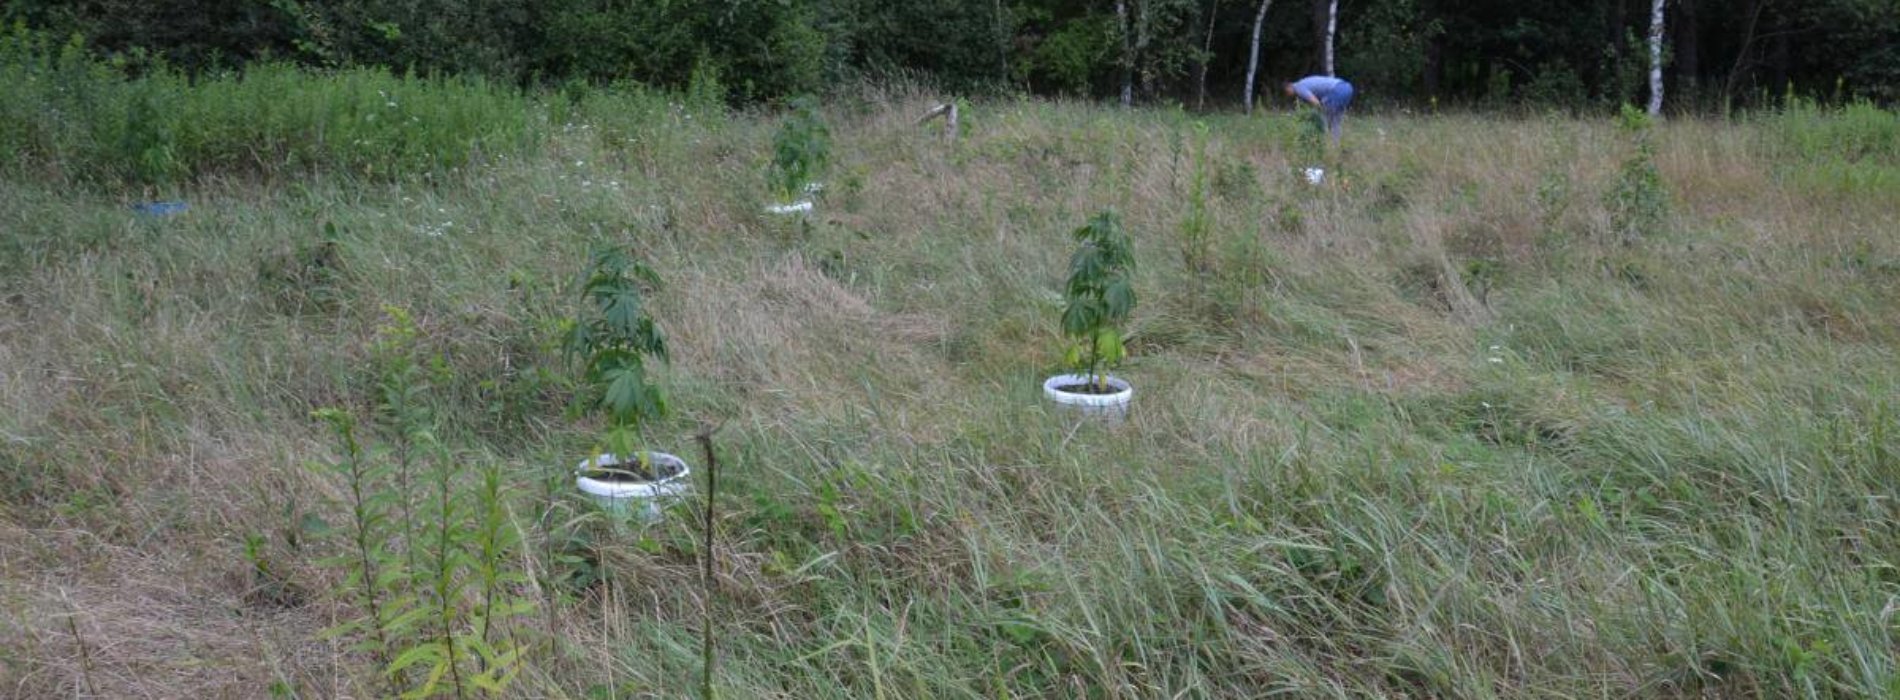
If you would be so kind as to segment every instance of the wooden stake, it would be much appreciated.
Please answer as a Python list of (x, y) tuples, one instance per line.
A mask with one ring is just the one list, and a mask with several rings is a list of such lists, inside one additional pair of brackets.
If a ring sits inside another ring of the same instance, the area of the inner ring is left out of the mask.
[(703, 700), (713, 700), (714, 645), (713, 628), (713, 564), (715, 537), (715, 516), (717, 461), (712, 438), (725, 424), (721, 422), (695, 435), (704, 453), (707, 469), (707, 489), (703, 527), (702, 578), (702, 607), (703, 611), (702, 632), (702, 665), (701, 696)]

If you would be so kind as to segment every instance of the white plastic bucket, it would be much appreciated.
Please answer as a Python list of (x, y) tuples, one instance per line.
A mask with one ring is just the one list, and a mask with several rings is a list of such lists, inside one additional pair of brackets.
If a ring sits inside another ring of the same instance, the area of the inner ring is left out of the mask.
[(585, 475), (600, 468), (621, 464), (623, 459), (613, 454), (601, 454), (582, 461), (576, 466), (576, 483), (579, 489), (609, 513), (622, 516), (636, 516), (644, 522), (657, 522), (661, 517), (661, 506), (686, 494), (690, 484), (690, 468), (682, 459), (672, 454), (660, 452), (645, 452), (648, 466), (658, 477), (651, 481), (615, 481), (590, 477)]
[(778, 214), (802, 214), (811, 212), (814, 208), (813, 198), (824, 189), (824, 184), (816, 182), (812, 182), (805, 185), (801, 190), (801, 196), (794, 202), (790, 204), (783, 204), (767, 205), (765, 209), (767, 213)]
[(1063, 374), (1050, 377), (1043, 384), (1044, 396), (1058, 404), (1086, 415), (1118, 419), (1125, 416), (1133, 396), (1133, 387), (1127, 381), (1111, 376), (1105, 378), (1106, 383), (1116, 391), (1106, 394), (1095, 394), (1064, 391), (1061, 387), (1086, 384), (1092, 380), (1089, 376), (1081, 374)]
[(1322, 183), (1325, 176), (1325, 172), (1323, 168), (1313, 167), (1303, 169), (1303, 175), (1309, 184), (1318, 185)]
[(813, 208), (813, 203), (808, 200), (803, 200), (792, 204), (778, 205), (769, 205), (765, 208), (768, 213), (779, 214), (790, 214), (810, 212)]

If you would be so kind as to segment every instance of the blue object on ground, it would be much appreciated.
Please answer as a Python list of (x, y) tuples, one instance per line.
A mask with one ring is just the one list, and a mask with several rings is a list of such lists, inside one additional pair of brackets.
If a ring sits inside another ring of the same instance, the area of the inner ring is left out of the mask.
[(132, 207), (137, 213), (154, 216), (170, 216), (184, 212), (189, 208), (187, 203), (183, 201), (162, 201), (160, 202), (149, 202), (132, 205)]

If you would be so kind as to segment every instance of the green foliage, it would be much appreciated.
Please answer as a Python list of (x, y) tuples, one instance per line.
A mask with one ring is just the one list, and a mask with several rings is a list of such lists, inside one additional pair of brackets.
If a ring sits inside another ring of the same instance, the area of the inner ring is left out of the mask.
[[(1351, 67), (1350, 79), (1359, 90), (1384, 95), (1406, 94), (1417, 89), (1422, 73), (1419, 69), (1419, 59), (1425, 55), (1431, 42), (1444, 33), (1445, 19), (1432, 17), (1420, 10), (1418, 0), (1391, 0), (1372, 4), (1356, 16), (1350, 14), (1339, 23), (1337, 41), (1338, 65)], [(1351, 12), (1349, 8), (1342, 8), (1342, 12)]]
[(260, 260), (256, 277), (260, 289), (280, 312), (292, 315), (333, 312), (339, 307), (349, 275), (341, 238), (334, 222), (325, 222), (319, 235), (313, 240), (299, 240), (286, 250)]
[[(388, 449), (372, 450), (360, 440), (355, 416), (341, 409), (327, 408), (315, 412), (336, 438), (341, 456), (333, 466), (349, 487), (351, 519), (349, 553), (330, 562), (346, 571), (345, 584), (363, 614), (331, 631), (335, 635), (360, 637), (360, 646), (373, 655), (392, 692), (407, 698), (433, 697), (446, 692), (459, 698), (505, 690), (520, 669), (527, 641), (513, 621), (534, 612), (534, 603), (519, 592), (528, 579), (518, 567), (523, 546), (506, 504), (510, 498), (500, 466), (491, 461), (479, 470), (480, 483), (471, 485), (462, 467), (468, 461), (450, 453), (436, 438), (431, 414), (425, 409), (429, 386), (421, 378), (417, 329), (406, 311), (392, 306), (372, 348), (378, 428), (393, 435)], [(419, 476), (424, 465), (432, 492), (425, 499)]]
[(713, 73), (733, 78), (729, 86), (736, 97), (750, 101), (770, 99), (817, 90), (824, 79), (825, 37), (817, 29), (807, 2), (757, 3), (742, 8), (714, 3), (678, 2), (601, 2), (597, 0), (552, 0), (537, 9), (534, 57), (537, 69), (553, 76), (601, 82), (629, 81), (652, 87), (680, 89)]
[(1126, 356), (1120, 329), (1138, 302), (1132, 285), (1135, 260), (1130, 242), (1114, 212), (1105, 211), (1092, 218), (1088, 224), (1075, 230), (1072, 235), (1081, 244), (1071, 258), (1069, 278), (1065, 286), (1066, 301), (1061, 320), (1062, 333), (1074, 341), (1067, 355), (1067, 363), (1102, 387), (1106, 387), (1105, 370), (1120, 362)]
[(1812, 101), (1798, 98), (1767, 118), (1779, 143), (1779, 154), (1812, 162), (1832, 161), (1853, 163), (1868, 162), (1900, 166), (1900, 113), (1863, 101), (1853, 102), (1837, 110), (1826, 109)]
[(1183, 261), (1190, 269), (1204, 273), (1209, 270), (1211, 253), (1209, 239), (1211, 223), (1208, 205), (1210, 178), (1207, 148), (1207, 126), (1201, 122), (1195, 122), (1192, 126), (1191, 165), (1190, 180), (1187, 196), (1188, 211), (1184, 215), (1179, 228)]
[(1554, 108), (1574, 113), (1586, 106), (1589, 96), (1589, 91), (1585, 83), (1575, 70), (1561, 62), (1550, 61), (1539, 66), (1534, 76), (1521, 90), (1517, 99), (1527, 105)]
[(696, 62), (684, 92), (685, 103), (689, 109), (703, 119), (721, 115), (726, 102), (728, 89), (721, 80), (719, 67), (702, 55)]
[(1654, 119), (1643, 110), (1633, 105), (1625, 104), (1620, 107), (1616, 119), (1617, 128), (1624, 133), (1629, 134), (1639, 139), (1646, 139), (1654, 125)]
[(791, 110), (782, 122), (773, 140), (773, 169), (772, 184), (779, 195), (789, 198), (797, 196), (822, 176), (829, 164), (831, 147), (829, 130), (815, 98), (805, 96), (792, 100)]
[(1053, 93), (1079, 95), (1087, 95), (1099, 75), (1104, 75), (1120, 49), (1111, 15), (1096, 15), (1064, 24), (1036, 45), (1035, 50), (1014, 65), (1017, 79)]
[(571, 326), (566, 347), (571, 358), (578, 358), (589, 394), (580, 401), (585, 410), (603, 412), (613, 430), (637, 431), (643, 424), (667, 415), (667, 400), (664, 391), (650, 380), (648, 363), (652, 358), (663, 361), (668, 357), (664, 337), (647, 310), (645, 291), (659, 285), (659, 277), (647, 266), (616, 247), (596, 251), (581, 290), (582, 310)]
[(358, 68), (317, 75), (285, 64), (254, 64), (241, 73), (221, 73), (192, 80), (161, 65), (130, 76), (123, 68), (91, 58), (77, 40), (55, 48), (42, 35), (16, 30), (0, 37), (0, 124), (0, 165), (59, 163), (71, 176), (94, 181), (164, 184), (212, 172), (253, 171), (272, 173), (319, 168), (379, 178), (413, 175), (469, 164), (484, 155), (524, 150), (533, 130), (533, 106), (523, 95), (477, 78), (438, 80), (395, 76), (382, 69)]
[(1305, 210), (1298, 201), (1284, 200), (1278, 203), (1272, 219), (1277, 231), (1287, 235), (1298, 235), (1304, 233), (1306, 228), (1306, 215)]
[(1871, 194), (1879, 196), (1900, 196), (1900, 114), (1860, 100), (1834, 109), (1795, 95), (1781, 110), (1757, 117), (1767, 130), (1763, 151), (1774, 156), (1777, 170), (1810, 194), (1828, 196)]
[(1618, 119), (1619, 128), (1635, 140), (1632, 152), (1623, 162), (1612, 185), (1604, 194), (1604, 206), (1610, 213), (1612, 233), (1626, 241), (1638, 240), (1661, 232), (1669, 213), (1669, 194), (1660, 170), (1656, 164), (1650, 116), (1632, 106), (1624, 105)]
[(1549, 171), (1540, 176), (1535, 195), (1540, 224), (1546, 234), (1557, 232), (1572, 203), (1572, 184), (1568, 173), (1560, 171)]
[(1594, 65), (1594, 71), (1598, 77), (1593, 86), (1592, 94), (1599, 109), (1618, 110), (1637, 97), (1646, 77), (1646, 52), (1640, 50), (1644, 41), (1634, 26), (1626, 25), (1620, 28), (1611, 27), (1608, 37), (1593, 46), (1596, 55), (1584, 58), (1590, 63), (1579, 61), (1574, 65)]

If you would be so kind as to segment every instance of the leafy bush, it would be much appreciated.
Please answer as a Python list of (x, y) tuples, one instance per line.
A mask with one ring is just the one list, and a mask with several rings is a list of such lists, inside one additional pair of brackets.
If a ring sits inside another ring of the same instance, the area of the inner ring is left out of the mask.
[(1036, 46), (1033, 52), (1015, 66), (1016, 77), (1054, 92), (1082, 95), (1087, 94), (1096, 77), (1108, 69), (1117, 50), (1112, 16), (1095, 15), (1064, 24)]

